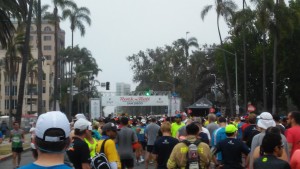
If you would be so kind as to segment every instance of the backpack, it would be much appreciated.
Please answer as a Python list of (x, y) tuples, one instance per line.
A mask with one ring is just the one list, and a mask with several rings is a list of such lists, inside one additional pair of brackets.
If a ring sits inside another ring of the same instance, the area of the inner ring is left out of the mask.
[(188, 146), (188, 151), (186, 155), (187, 161), (186, 167), (184, 168), (189, 169), (201, 169), (200, 162), (199, 154), (198, 151), (198, 147), (201, 142), (201, 140), (200, 139), (196, 140), (196, 141), (192, 143), (187, 140), (186, 140), (181, 141)]
[(254, 136), (260, 133), (258, 130), (254, 129), (252, 129), (252, 130), (247, 138), (246, 143), (246, 144), (250, 149), (251, 147), (252, 141)]
[(100, 153), (96, 153), (96, 155), (95, 156), (91, 158), (91, 164), (90, 162), (91, 169), (111, 169), (110, 165), (109, 164), (108, 160), (104, 152), (104, 148), (105, 142), (108, 140), (106, 139), (105, 139), (102, 144), (100, 149)]

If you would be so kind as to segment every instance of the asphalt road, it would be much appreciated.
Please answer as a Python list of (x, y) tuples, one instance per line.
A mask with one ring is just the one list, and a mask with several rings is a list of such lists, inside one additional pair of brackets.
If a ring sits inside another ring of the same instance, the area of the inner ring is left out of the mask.
[[(21, 166), (28, 164), (34, 161), (33, 157), (32, 156), (31, 151), (26, 151), (28, 152), (23, 152), (22, 155)], [(10, 158), (8, 159), (0, 162), (0, 168), (3, 169), (13, 169), (12, 162), (12, 158)], [(144, 163), (141, 164), (137, 166), (138, 165), (135, 165), (134, 169), (144, 169), (145, 167)], [(154, 169), (154, 167), (155, 166), (151, 165), (147, 168), (150, 169)]]

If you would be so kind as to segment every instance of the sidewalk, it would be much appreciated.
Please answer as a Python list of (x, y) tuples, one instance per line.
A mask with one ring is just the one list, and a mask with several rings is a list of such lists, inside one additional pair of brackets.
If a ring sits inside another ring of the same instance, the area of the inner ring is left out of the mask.
[[(1, 145), (0, 143), (0, 151), (5, 152), (3, 151), (8, 152), (9, 152), (9, 153), (2, 155), (0, 153), (0, 162), (6, 160), (11, 157), (12, 157), (11, 148), (11, 143), (7, 140), (9, 139), (5, 139), (2, 143)], [(31, 150), (30, 149), (30, 142), (31, 142), (30, 138), (30, 134), (25, 134), (25, 141), (23, 145), (24, 152), (25, 151)]]

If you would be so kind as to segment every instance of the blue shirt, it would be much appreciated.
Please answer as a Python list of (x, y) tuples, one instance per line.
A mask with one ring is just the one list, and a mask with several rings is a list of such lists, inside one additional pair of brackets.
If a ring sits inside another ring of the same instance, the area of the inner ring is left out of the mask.
[(0, 138), (3, 138), (3, 135), (1, 131), (0, 132)]
[(238, 131), (237, 138), (241, 140), (242, 140), (243, 134), (242, 130), (242, 126), (244, 123), (245, 122), (240, 122), (239, 124), (238, 122), (237, 129), (238, 127)]
[(138, 141), (143, 142), (145, 142), (145, 133), (146, 127), (144, 126), (139, 126), (136, 128), (140, 128), (141, 129), (140, 132), (137, 133)]
[[(216, 147), (218, 143), (227, 138), (225, 131), (225, 127), (221, 127), (216, 130), (214, 132), (212, 139), (213, 147)], [(222, 159), (222, 155), (223, 154), (219, 153), (217, 155), (217, 160), (221, 161)]]
[(60, 164), (52, 166), (42, 166), (32, 163), (27, 165), (26, 165), (19, 168), (20, 169), (72, 169), (72, 168), (64, 164)]

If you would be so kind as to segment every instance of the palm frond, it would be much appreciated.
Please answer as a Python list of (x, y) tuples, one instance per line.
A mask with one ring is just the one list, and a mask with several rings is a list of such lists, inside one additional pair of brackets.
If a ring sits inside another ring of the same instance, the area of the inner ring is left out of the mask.
[(209, 10), (212, 10), (210, 9), (214, 6), (210, 5), (206, 5), (208, 6), (205, 6), (201, 12), (201, 17), (203, 21), (204, 19), (207, 14)]

